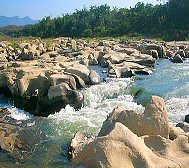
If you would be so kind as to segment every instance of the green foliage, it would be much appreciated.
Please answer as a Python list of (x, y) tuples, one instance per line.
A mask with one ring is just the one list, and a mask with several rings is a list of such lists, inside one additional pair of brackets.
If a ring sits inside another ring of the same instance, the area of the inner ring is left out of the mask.
[(48, 48), (52, 46), (52, 41), (49, 39), (47, 39), (46, 42), (46, 47)]
[(111, 9), (107, 4), (99, 6), (91, 6), (88, 10), (85, 6), (82, 10), (77, 10), (72, 14), (65, 14), (61, 17), (54, 18), (46, 17), (41, 20), (38, 24), (32, 25), (28, 25), (20, 29), (12, 29), (8, 28), (2, 31), (5, 35), (11, 35), (15, 37), (22, 36), (31, 36), (45, 38), (63, 36), (76, 37), (102, 37), (113, 36), (111, 37), (129, 35), (138, 38), (141, 34), (146, 36), (149, 35), (154, 36), (168, 40), (186, 40), (188, 37), (189, 24), (189, 20), (187, 16), (189, 16), (189, 0), (168, 0), (167, 3), (153, 6), (152, 4), (145, 4), (140, 2), (130, 9), (126, 8), (116, 8)]
[(84, 32), (84, 37), (91, 37), (92, 35), (92, 29), (88, 29), (84, 30), (83, 34)]

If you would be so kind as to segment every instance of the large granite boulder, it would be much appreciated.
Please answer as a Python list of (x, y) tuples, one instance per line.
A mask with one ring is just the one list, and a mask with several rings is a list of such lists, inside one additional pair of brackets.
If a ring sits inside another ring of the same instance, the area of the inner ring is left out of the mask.
[(53, 86), (55, 86), (60, 84), (64, 82), (68, 84), (69, 85), (71, 89), (76, 90), (76, 82), (74, 77), (70, 75), (60, 74), (52, 74), (49, 79), (50, 79), (52, 87)]
[(82, 80), (86, 81), (88, 77), (90, 72), (86, 66), (76, 62), (77, 63), (73, 62), (63, 62), (65, 63), (60, 63), (60, 66), (63, 68), (65, 68), (65, 72), (71, 73), (76, 75), (80, 77)]
[[(50, 63), (46, 64), (46, 62), (34, 60), (32, 61), (17, 62), (11, 63), (7, 63), (5, 67), (3, 64), (0, 74), (0, 93), (2, 93), (8, 97), (12, 96), (15, 104), (18, 108), (22, 108), (36, 115), (48, 116), (49, 114), (59, 110), (69, 104), (78, 109), (78, 108), (82, 107), (83, 103), (83, 96), (75, 89), (85, 87), (85, 83), (79, 76), (75, 74), (61, 71), (63, 68), (59, 66), (59, 63)], [(52, 94), (54, 96), (47, 96)], [(63, 88), (67, 88), (66, 90)]]
[(135, 111), (129, 111), (123, 108), (117, 108), (109, 115), (107, 119), (103, 124), (102, 128), (97, 138), (86, 142), (83, 139), (84, 136), (79, 136), (80, 134), (74, 138), (72, 142), (72, 146), (74, 146), (73, 157), (70, 167), (130, 167), (137, 168), (141, 167), (158, 168), (166, 168), (168, 167), (173, 168), (188, 167), (189, 161), (188, 153), (189, 149), (188, 140), (189, 136), (185, 133), (180, 128), (172, 127), (169, 128), (168, 118), (163, 99), (156, 96), (152, 96), (150, 104), (147, 105), (144, 114), (133, 112)]
[(152, 96), (150, 102), (145, 108), (145, 109), (144, 113), (137, 113), (131, 110), (127, 110), (122, 108), (115, 108), (114, 110), (108, 117), (104, 122), (101, 131), (99, 132), (99, 136), (103, 136), (112, 123), (119, 122), (120, 122), (127, 127), (134, 133), (139, 136), (148, 135), (159, 135), (165, 138), (169, 138), (169, 125), (168, 116), (163, 99), (159, 97), (155, 96)]
[(73, 159), (70, 167), (87, 167), (85, 168), (92, 167), (133, 167), (137, 168), (141, 167), (158, 168), (168, 168), (166, 167), (174, 168), (187, 167), (189, 163), (188, 155), (187, 151), (189, 150), (188, 143), (188, 137), (183, 135), (178, 138), (172, 142), (160, 136), (151, 136), (139, 137), (135, 135), (132, 131), (119, 122), (116, 122), (109, 127), (106, 131), (104, 136), (98, 137), (94, 141), (90, 143)]

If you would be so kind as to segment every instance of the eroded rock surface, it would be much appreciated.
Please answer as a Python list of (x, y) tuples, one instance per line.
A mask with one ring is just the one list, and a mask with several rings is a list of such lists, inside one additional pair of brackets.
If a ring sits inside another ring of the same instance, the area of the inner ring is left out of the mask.
[(78, 152), (76, 157), (74, 156), (70, 167), (81, 167), (85, 168), (94, 167), (126, 167), (141, 168), (145, 167), (154, 168), (168, 168), (166, 167), (175, 168), (183, 168), (188, 167), (189, 163), (189, 135), (183, 131), (179, 128), (173, 127), (169, 127), (167, 112), (165, 108), (163, 99), (159, 97), (152, 96), (150, 104), (146, 106), (144, 114), (138, 114), (133, 111), (129, 111), (123, 108), (117, 108), (109, 115), (107, 119), (104, 123), (98, 137), (85, 146), (84, 149)]
[[(88, 69), (88, 65), (98, 65), (108, 68), (108, 77), (118, 78), (123, 77), (131, 77), (137, 74), (149, 75), (152, 71), (157, 59), (162, 58), (169, 58), (173, 60), (175, 55), (180, 55), (182, 60), (187, 57), (189, 52), (188, 43), (167, 43), (154, 41), (145, 39), (140, 41), (122, 42), (111, 40), (112, 41), (103, 40), (105, 41), (87, 43), (83, 40), (75, 40), (65, 37), (61, 37), (52, 40), (50, 48), (44, 40), (26, 41), (18, 45), (12, 47), (9, 42), (1, 42), (0, 51), (0, 93), (13, 98), (16, 106), (37, 115), (42, 115), (46, 116), (52, 113), (54, 108), (58, 109), (63, 107), (70, 102), (76, 101), (76, 107), (82, 106), (79, 99), (69, 100), (67, 93), (73, 93), (78, 92), (74, 95), (80, 95), (78, 89), (85, 87), (85, 84), (99, 84), (100, 82), (99, 75)], [(52, 90), (60, 91), (56, 99), (54, 94), (52, 99), (47, 96), (51, 94)]]

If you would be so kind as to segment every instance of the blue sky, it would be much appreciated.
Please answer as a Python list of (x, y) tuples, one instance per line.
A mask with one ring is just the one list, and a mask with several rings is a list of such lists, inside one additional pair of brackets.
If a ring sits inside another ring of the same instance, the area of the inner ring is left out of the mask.
[(16, 16), (23, 17), (28, 16), (35, 20), (40, 19), (41, 19), (46, 16), (56, 17), (58, 16), (62, 16), (62, 13), (70, 13), (74, 12), (75, 9), (82, 9), (84, 5), (88, 8), (93, 5), (101, 5), (106, 3), (112, 7), (112, 6), (123, 7), (128, 7), (133, 6), (138, 2), (157, 4), (157, 0), (108, 0), (110, 1), (104, 0), (0, 0), (0, 15), (11, 17), (12, 16)]

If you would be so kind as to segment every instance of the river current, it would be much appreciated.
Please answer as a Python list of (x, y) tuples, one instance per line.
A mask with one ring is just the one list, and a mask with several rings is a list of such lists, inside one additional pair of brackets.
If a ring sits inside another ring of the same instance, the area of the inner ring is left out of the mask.
[[(120, 106), (140, 112), (144, 112), (144, 106), (150, 99), (150, 95), (157, 95), (164, 98), (169, 117), (170, 123), (174, 125), (184, 120), (184, 116), (189, 113), (189, 60), (187, 60), (182, 64), (172, 64), (169, 60), (163, 59), (157, 61), (155, 68), (150, 75), (146, 76), (144, 75), (140, 75), (130, 78), (113, 79), (105, 77), (107, 75), (100, 73), (103, 68), (97, 67), (90, 67), (90, 69), (96, 69), (100, 74), (103, 82), (99, 85), (94, 85), (80, 91), (84, 94), (85, 101), (83, 108), (76, 112), (71, 106), (67, 105), (65, 109), (62, 109), (54, 114), (49, 115), (47, 118), (40, 117), (36, 117), (26, 112), (14, 107), (12, 100), (6, 98), (2, 95), (0, 95), (0, 107), (8, 107), (11, 112), (11, 116), (17, 120), (26, 120), (28, 127), (31, 127), (37, 125), (36, 127), (41, 134), (41, 140), (39, 144), (37, 144), (35, 150), (28, 159), (23, 159), (23, 161), (16, 161), (12, 158), (6, 152), (0, 151), (1, 158), (0, 161), (0, 165), (7, 165), (7, 167), (27, 167), (44, 167), (48, 168), (55, 167), (68, 167), (70, 162), (67, 156), (68, 150), (68, 145), (75, 132), (80, 130), (88, 136), (94, 136), (98, 134), (103, 122), (106, 118), (107, 114), (111, 112), (115, 107)], [(104, 82), (102, 78), (107, 78)]]

